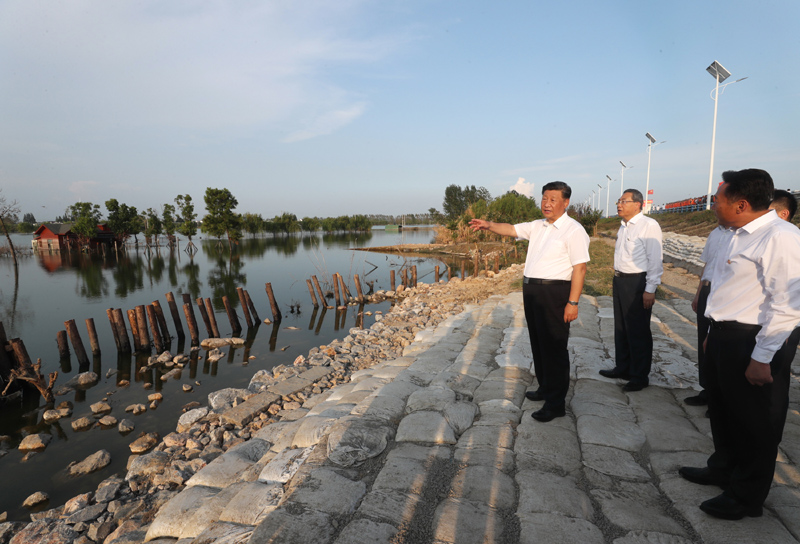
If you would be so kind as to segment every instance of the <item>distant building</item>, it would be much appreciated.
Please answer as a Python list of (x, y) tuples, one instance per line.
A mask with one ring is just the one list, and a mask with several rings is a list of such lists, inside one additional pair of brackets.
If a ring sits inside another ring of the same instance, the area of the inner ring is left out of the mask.
[[(78, 247), (78, 236), (72, 232), (72, 223), (42, 223), (34, 233), (34, 237), (32, 241), (32, 246), (34, 250), (38, 250), (59, 251), (73, 249)], [(106, 224), (99, 224), (95, 236), (90, 239), (89, 244), (90, 248), (96, 248), (101, 244), (109, 245), (113, 244), (114, 236)]]

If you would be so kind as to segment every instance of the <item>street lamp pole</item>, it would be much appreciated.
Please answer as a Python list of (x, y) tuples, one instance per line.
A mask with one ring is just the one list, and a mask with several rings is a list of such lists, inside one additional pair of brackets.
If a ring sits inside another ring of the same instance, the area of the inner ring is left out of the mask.
[(605, 175), (608, 180), (607, 197), (606, 212), (606, 216), (608, 219), (609, 215), (609, 205), (610, 187), (612, 180), (613, 179), (609, 177), (611, 176)]
[(649, 141), (648, 146), (648, 161), (646, 181), (646, 191), (644, 197), (645, 202), (643, 208), (644, 213), (649, 213), (649, 209), (647, 205), (647, 201), (649, 198), (649, 182), (650, 174), (651, 154), (652, 148), (658, 145), (665, 143), (665, 141), (663, 141), (656, 143), (656, 140), (649, 132), (645, 134)]
[[(597, 204), (598, 210), (601, 203), (601, 195), (603, 187), (599, 184), (597, 184), (598, 188), (598, 195)], [(602, 209), (600, 209), (601, 213), (601, 217), (602, 215)]]
[(628, 168), (633, 168), (627, 166), (621, 161), (619, 161), (621, 165), (621, 174), (620, 193), (620, 197), (621, 197), (624, 191), (624, 170)]

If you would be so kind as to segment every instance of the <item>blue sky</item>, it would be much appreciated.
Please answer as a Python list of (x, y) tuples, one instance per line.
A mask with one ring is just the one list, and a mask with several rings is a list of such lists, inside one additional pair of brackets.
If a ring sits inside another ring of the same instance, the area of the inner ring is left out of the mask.
[(328, 216), (363, 213), (421, 213), (441, 205), (448, 184), (484, 186), (496, 197), (513, 188), (539, 196), (543, 183), (559, 179), (573, 186), (573, 203), (587, 199), (610, 175), (612, 200), (620, 193), (620, 160), (626, 163), (625, 186), (645, 190), (648, 132), (664, 143), (653, 148), (650, 181), (657, 204), (707, 192), (713, 115), (713, 79), (704, 69), (716, 59), (742, 81), (729, 86), (719, 98), (714, 186), (723, 170), (757, 167), (770, 171), (778, 187), (800, 189), (796, 131), (800, 117), (800, 3), (793, 0), (752, 2), (642, 1), (489, 2), (421, 0), (397, 1), (82, 1), (0, 0), (0, 189), (40, 220), (53, 218), (75, 201), (102, 203), (112, 197), (141, 209), (160, 206), (187, 192), (200, 202), (207, 187), (228, 187), (239, 200), (239, 212)]

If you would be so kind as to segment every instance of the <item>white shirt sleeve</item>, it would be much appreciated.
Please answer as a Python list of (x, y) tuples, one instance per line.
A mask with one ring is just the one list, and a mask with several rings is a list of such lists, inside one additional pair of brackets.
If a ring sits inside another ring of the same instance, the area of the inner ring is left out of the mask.
[(648, 226), (643, 238), (647, 260), (646, 281), (645, 291), (648, 293), (654, 293), (661, 282), (661, 278), (663, 274), (662, 233), (659, 225), (656, 221), (652, 221)]

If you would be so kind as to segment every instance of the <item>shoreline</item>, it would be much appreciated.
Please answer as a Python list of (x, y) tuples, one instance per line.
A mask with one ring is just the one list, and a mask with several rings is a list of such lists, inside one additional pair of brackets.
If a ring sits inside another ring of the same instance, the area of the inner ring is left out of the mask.
[[(465, 305), (479, 302), (493, 295), (517, 290), (514, 285), (522, 276), (522, 265), (513, 265), (499, 273), (481, 272), (477, 277), (434, 284), (419, 283), (417, 287), (398, 291), (395, 306), (368, 329), (349, 329), (349, 335), (309, 351), (308, 356), (299, 356), (292, 366), (282, 365), (255, 373), (247, 390), (221, 390), (208, 394), (209, 406), (187, 411), (181, 416), (176, 431), (164, 437), (146, 437), (152, 445), (141, 454), (129, 457), (126, 475), (115, 475), (102, 481), (94, 493), (84, 493), (52, 509), (31, 513), (31, 523), (21, 521), (0, 523), (0, 542), (5, 543), (10, 535), (46, 531), (65, 535), (65, 540), (86, 544), (113, 540), (108, 537), (115, 533), (114, 538), (148, 523), (166, 501), (185, 487), (185, 482), (216, 458), (232, 448), (245, 443), (257, 432), (271, 424), (283, 424), (297, 420), (325, 398), (336, 385), (349, 382), (351, 374), (401, 355), (404, 347), (412, 343), (417, 332), (435, 327), (447, 318), (462, 313)], [(253, 411), (249, 406), (260, 402), (262, 406)], [(252, 417), (238, 415), (252, 412)]]

